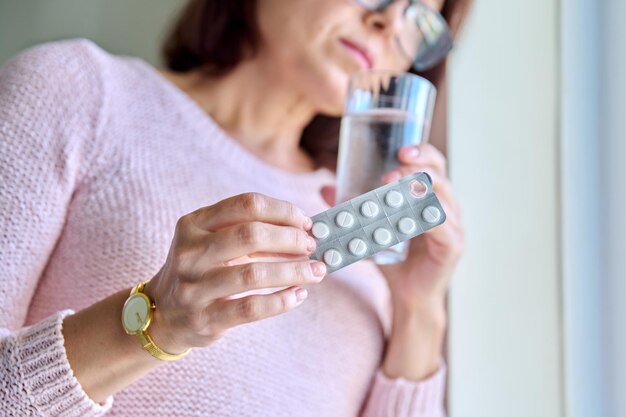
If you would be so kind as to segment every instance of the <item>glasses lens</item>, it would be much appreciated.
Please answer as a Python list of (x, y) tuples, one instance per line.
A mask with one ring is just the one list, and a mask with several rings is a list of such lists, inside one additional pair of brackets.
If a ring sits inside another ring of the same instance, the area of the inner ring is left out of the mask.
[(420, 2), (413, 2), (405, 12), (405, 24), (403, 29), (399, 35), (398, 41), (405, 54), (412, 60), (414, 68), (419, 71), (423, 71), (432, 68), (444, 58), (452, 48), (453, 44), (452, 38), (446, 22), (442, 15), (426, 6)]
[[(453, 41), (447, 23), (441, 14), (425, 5), (420, 0), (412, 0), (404, 13), (404, 23), (397, 38), (398, 46), (417, 71), (422, 71), (432, 68), (446, 56), (453, 47)], [(395, 0), (356, 0), (363, 7), (372, 11), (381, 11), (391, 4)]]
[(357, 0), (357, 1), (360, 5), (368, 10), (374, 11), (378, 11), (383, 9), (393, 1), (394, 0)]

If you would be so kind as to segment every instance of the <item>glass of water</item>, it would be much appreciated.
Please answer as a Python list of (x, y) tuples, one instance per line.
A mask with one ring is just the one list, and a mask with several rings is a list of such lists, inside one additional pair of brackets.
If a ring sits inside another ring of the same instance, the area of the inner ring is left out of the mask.
[[(341, 129), (337, 171), (336, 204), (341, 203), (383, 185), (382, 177), (399, 166), (398, 151), (402, 146), (419, 144), (428, 140), (436, 96), (436, 88), (427, 80), (413, 74), (374, 70), (358, 73), (351, 78)], [(390, 264), (405, 261), (408, 251), (408, 242), (403, 242), (373, 255), (373, 260), (378, 264)]]

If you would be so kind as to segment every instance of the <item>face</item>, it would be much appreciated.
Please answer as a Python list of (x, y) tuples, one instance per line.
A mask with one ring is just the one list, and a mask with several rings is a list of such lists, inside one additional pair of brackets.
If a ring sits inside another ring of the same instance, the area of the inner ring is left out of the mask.
[[(368, 69), (384, 69), (400, 71), (407, 71), (411, 65), (405, 54), (398, 49), (395, 39), (399, 32), (403, 12), (408, 4), (407, 0), (396, 1), (380, 12), (370, 12), (353, 0), (258, 0), (258, 20), (261, 42), (258, 58), (271, 62), (275, 77), (280, 77), (313, 104), (318, 112), (330, 115), (341, 115), (349, 78), (353, 73)], [(441, 10), (444, 0), (424, 0), (425, 4), (436, 10)]]

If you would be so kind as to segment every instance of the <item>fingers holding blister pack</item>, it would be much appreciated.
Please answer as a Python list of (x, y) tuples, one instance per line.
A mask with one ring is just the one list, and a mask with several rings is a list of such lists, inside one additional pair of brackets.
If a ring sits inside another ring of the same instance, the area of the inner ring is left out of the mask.
[(311, 232), (317, 243), (317, 249), (309, 258), (323, 261), (327, 266), (330, 273), (399, 243), (415, 237), (445, 222), (446, 215), (433, 189), (433, 184), (429, 175), (423, 172), (410, 175), (345, 202), (317, 215), (312, 217), (313, 225)]

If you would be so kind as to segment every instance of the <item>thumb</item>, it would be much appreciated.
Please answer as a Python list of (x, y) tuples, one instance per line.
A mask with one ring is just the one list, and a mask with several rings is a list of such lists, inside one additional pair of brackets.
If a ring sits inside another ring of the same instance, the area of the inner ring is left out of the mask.
[(335, 205), (335, 197), (336, 187), (331, 185), (326, 185), (328, 186), (323, 186), (320, 191), (321, 195), (327, 204), (331, 207)]

